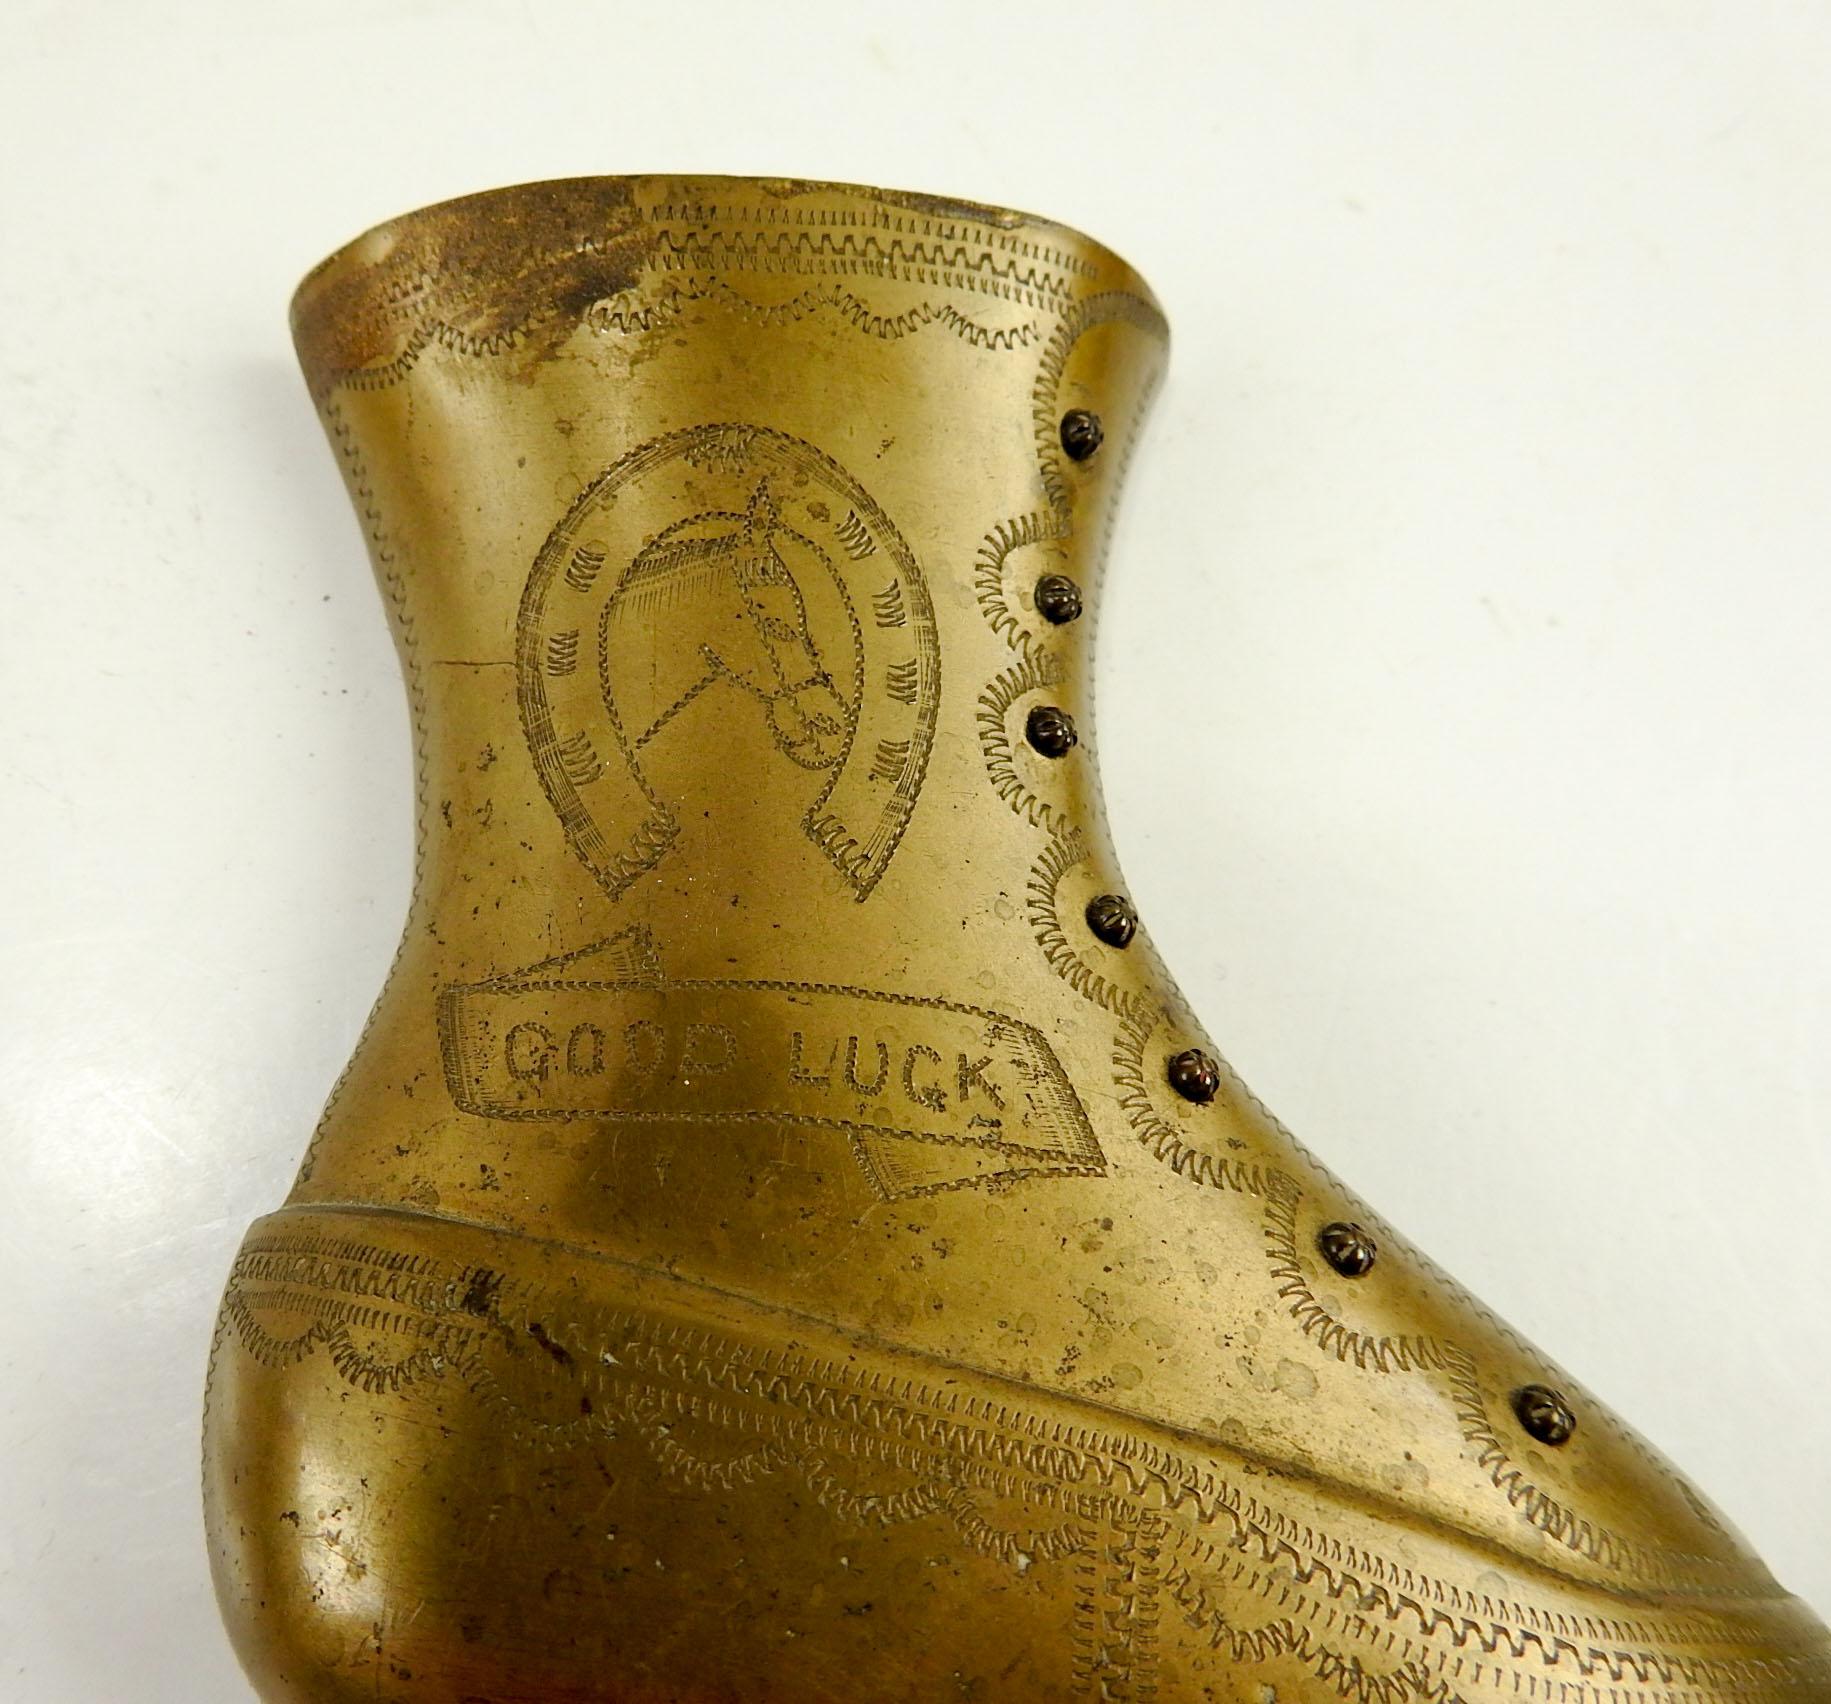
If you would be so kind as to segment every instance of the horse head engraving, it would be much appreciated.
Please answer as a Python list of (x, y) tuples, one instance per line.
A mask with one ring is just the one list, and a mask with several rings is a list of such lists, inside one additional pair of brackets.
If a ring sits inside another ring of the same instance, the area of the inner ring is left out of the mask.
[[(719, 783), (802, 812), (802, 828), (863, 900), (887, 867), (916, 803), (933, 738), (939, 691), (939, 648), (924, 574), (899, 532), (851, 476), (805, 442), (763, 428), (723, 424), (674, 434), (626, 455), (589, 487), (550, 537), (530, 575), (517, 634), (518, 690), (535, 767), (574, 848), (612, 897), (666, 855), (680, 829), (667, 772), (707, 774), (704, 763), (670, 765), (670, 752), (717, 736), (734, 754)], [(795, 773), (822, 777), (811, 801)], [(581, 651), (595, 640), (595, 670)]]
[[(724, 683), (760, 709), (778, 750), (804, 770), (825, 770), (842, 759), (857, 717), (856, 692), (842, 693), (810, 628), (807, 598), (785, 551), (807, 572), (824, 573), (851, 609), (845, 587), (829, 556), (813, 539), (784, 525), (765, 478), (758, 481), (745, 512), (704, 514), (665, 533), (640, 554), (603, 608), (600, 650), (606, 695), (616, 692), (632, 752), (640, 752), (706, 691)], [(665, 676), (627, 680), (615, 666), (618, 638), (627, 631), (633, 644), (647, 645), (649, 623), (664, 621), (676, 644)], [(640, 691), (644, 713), (631, 715), (630, 697)]]

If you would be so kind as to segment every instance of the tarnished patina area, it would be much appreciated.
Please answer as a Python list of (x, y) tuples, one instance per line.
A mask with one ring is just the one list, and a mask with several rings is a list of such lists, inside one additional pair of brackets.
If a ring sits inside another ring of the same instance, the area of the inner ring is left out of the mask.
[(1129, 266), (1071, 230), (988, 208), (825, 183), (633, 177), (525, 186), (414, 213), (359, 239), (308, 277), (294, 305), (300, 358), (364, 524), (404, 661), (418, 750), (418, 879), (398, 962), (283, 1208), (252, 1228), (230, 1279), (211, 1365), (205, 1486), (224, 1615), (266, 1700), (637, 1701), (1510, 1699), (1630, 1704), (1831, 1698), (1831, 1644), (1705, 1500), (1591, 1397), (1440, 1274), (1264, 1111), (1175, 992), (1115, 863), (1094, 775), (1089, 653), (1116, 493), (1167, 350), (1163, 314)]

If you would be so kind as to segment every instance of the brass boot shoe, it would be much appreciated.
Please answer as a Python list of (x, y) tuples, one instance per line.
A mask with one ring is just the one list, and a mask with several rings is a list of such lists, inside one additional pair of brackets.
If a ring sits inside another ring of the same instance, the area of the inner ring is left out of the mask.
[(306, 279), (294, 307), (299, 355), (366, 530), (404, 661), (418, 753), (418, 882), (397, 964), (283, 1208), (250, 1229), (223, 1302), (207, 1404), (206, 1487), (215, 1579), (235, 1645), (264, 1700), (490, 1704), (1080, 1700), (1694, 1704), (1831, 1699), (1828, 1635), (1680, 1475), (1362, 1205), (1251, 1097), (1176, 993), (1124, 893), (1088, 747), (1089, 638), (1120, 478), (1167, 351), (1163, 315), (1129, 266), (1074, 231), (982, 206), (811, 182), (631, 177), (517, 187), (414, 213), (359, 238)]

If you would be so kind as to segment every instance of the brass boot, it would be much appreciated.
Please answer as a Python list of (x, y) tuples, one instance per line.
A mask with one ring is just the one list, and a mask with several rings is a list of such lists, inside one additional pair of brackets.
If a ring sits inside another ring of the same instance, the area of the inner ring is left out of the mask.
[(635, 177), (517, 187), (414, 213), (358, 239), (306, 279), (293, 309), (300, 357), (368, 534), (408, 677), (419, 766), (418, 883), (397, 964), (284, 1207), (252, 1228), (228, 1282), (207, 1398), (207, 1501), (217, 1589), (238, 1650), (264, 1700), (526, 1704), (1000, 1700), (1427, 1700), (1647, 1704), (1831, 1699), (1828, 1635), (1671, 1467), (1361, 1205), (1252, 1098), (1179, 999), (1123, 892), (1088, 745), (1089, 640), (1117, 489), (1167, 348), (1163, 315), (1129, 266), (1073, 231), (981, 206), (816, 183)]

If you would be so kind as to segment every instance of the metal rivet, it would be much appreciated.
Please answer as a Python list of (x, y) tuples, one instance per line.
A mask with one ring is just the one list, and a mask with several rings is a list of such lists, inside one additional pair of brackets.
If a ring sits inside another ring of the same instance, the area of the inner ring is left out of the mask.
[(1051, 573), (1039, 578), (1034, 591), (1035, 605), (1039, 613), (1052, 624), (1060, 625), (1075, 621), (1083, 612), (1081, 592), (1075, 581), (1063, 574)]
[(1030, 710), (1026, 723), (1026, 735), (1032, 747), (1045, 756), (1059, 759), (1077, 744), (1078, 736), (1073, 719), (1068, 713), (1056, 706), (1040, 705)]
[(1087, 923), (1092, 933), (1105, 944), (1118, 948), (1125, 948), (1134, 938), (1138, 925), (1138, 916), (1135, 908), (1126, 896), (1115, 894), (1101, 894), (1088, 901), (1085, 913)]
[(1212, 1101), (1218, 1092), (1221, 1080), (1220, 1068), (1215, 1060), (1200, 1048), (1191, 1048), (1171, 1057), (1167, 1063), (1167, 1077), (1172, 1088), (1185, 1099), (1198, 1104), (1206, 1104)]
[(1060, 427), (1060, 435), (1063, 448), (1071, 459), (1077, 462), (1086, 461), (1098, 451), (1104, 439), (1104, 430), (1098, 414), (1086, 409), (1072, 409), (1064, 415)]
[(1541, 1384), (1528, 1384), (1514, 1393), (1513, 1407), (1520, 1424), (1533, 1438), (1549, 1446), (1559, 1446), (1568, 1441), (1576, 1429), (1576, 1416), (1567, 1399), (1557, 1390)]
[(1371, 1270), (1377, 1257), (1377, 1243), (1359, 1223), (1348, 1221), (1338, 1221), (1326, 1225), (1318, 1235), (1317, 1246), (1331, 1267), (1343, 1277), (1358, 1278)]

